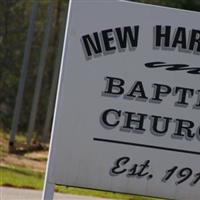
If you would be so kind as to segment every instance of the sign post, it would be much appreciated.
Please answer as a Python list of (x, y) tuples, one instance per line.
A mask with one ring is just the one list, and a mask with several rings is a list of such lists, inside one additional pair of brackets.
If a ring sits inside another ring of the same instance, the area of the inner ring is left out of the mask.
[(53, 198), (53, 192), (54, 184), (87, 188), (165, 198), (181, 200), (197, 200), (200, 195), (200, 148), (200, 111), (200, 67), (199, 63), (200, 47), (200, 30), (199, 13), (117, 0), (102, 1), (80, 0), (72, 0), (70, 4), (58, 89), (46, 179), (46, 185), (43, 196), (45, 200)]

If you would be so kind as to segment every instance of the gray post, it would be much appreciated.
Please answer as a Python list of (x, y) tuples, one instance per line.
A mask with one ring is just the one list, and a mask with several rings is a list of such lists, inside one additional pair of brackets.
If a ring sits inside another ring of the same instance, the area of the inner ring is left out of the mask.
[(42, 200), (53, 200), (54, 193), (54, 189), (55, 185), (51, 183), (50, 183), (47, 181), (45, 181), (44, 189), (43, 192), (42, 196)]
[(58, 79), (60, 66), (61, 62), (62, 53), (63, 47), (65, 30), (66, 26), (67, 14), (67, 7), (65, 10), (63, 23), (62, 23), (60, 32), (59, 37), (59, 41), (57, 54), (55, 62), (54, 70), (53, 75), (52, 82), (49, 99), (47, 111), (44, 128), (43, 131), (43, 135), (42, 140), (43, 142), (47, 142), (50, 135), (50, 129), (51, 119), (53, 115), (55, 101), (57, 86)]
[(41, 51), (41, 55), (37, 73), (36, 84), (34, 92), (33, 101), (32, 105), (30, 118), (28, 127), (27, 136), (27, 144), (30, 145), (34, 128), (35, 124), (35, 122), (38, 106), (39, 99), (42, 82), (43, 73), (45, 65), (46, 58), (48, 50), (49, 41), (51, 29), (51, 27), (53, 19), (53, 13), (54, 5), (53, 0), (49, 0), (49, 2), (47, 14), (47, 18), (44, 35), (44, 38)]
[(9, 150), (12, 151), (15, 149), (15, 136), (17, 131), (20, 115), (21, 108), (23, 99), (24, 89), (28, 66), (30, 55), (34, 31), (34, 26), (36, 18), (37, 13), (37, 9), (38, 5), (36, 0), (32, 0), (32, 9), (29, 21), (29, 26), (27, 36), (24, 53), (23, 61), (21, 70), (20, 75), (20, 80), (18, 88), (17, 94), (14, 111), (12, 122), (11, 132), (10, 136), (9, 145)]

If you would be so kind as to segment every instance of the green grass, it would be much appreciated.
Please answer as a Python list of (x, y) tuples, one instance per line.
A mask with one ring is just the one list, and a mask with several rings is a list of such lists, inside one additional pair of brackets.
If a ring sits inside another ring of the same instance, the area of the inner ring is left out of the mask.
[[(17, 132), (15, 139), (17, 144), (18, 143), (25, 143), (26, 142), (26, 138), (24, 134), (19, 132), (18, 134)], [(0, 138), (1, 138), (7, 141), (9, 140), (9, 133), (6, 132), (1, 129), (0, 130)]]
[(3, 186), (9, 186), (26, 188), (41, 189), (43, 186), (43, 174), (40, 172), (36, 172), (28, 169), (17, 167), (11, 166), (9, 167), (0, 167), (0, 176), (1, 174), (0, 185)]
[(147, 197), (132, 195), (124, 194), (109, 192), (100, 191), (96, 190), (86, 189), (75, 188), (71, 187), (59, 186), (58, 189), (59, 192), (62, 192), (71, 194), (75, 194), (89, 196), (93, 196), (105, 198), (117, 199), (124, 200), (161, 200), (163, 199), (159, 199)]
[[(37, 189), (42, 190), (43, 187), (44, 175), (42, 172), (36, 172), (29, 169), (18, 167), (12, 166), (6, 167), (0, 166), (0, 186), (9, 186), (22, 188), (26, 188)], [(81, 195), (92, 196), (102, 197), (109, 198), (127, 200), (156, 200), (153, 198), (141, 197), (137, 197), (132, 195), (128, 195), (116, 193), (99, 191), (86, 189), (82, 189), (70, 187), (60, 186), (56, 186), (56, 191), (65, 193)]]

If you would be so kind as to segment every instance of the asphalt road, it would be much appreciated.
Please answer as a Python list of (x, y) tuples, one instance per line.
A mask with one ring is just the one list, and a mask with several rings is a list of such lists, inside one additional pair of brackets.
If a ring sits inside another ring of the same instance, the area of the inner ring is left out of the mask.
[[(41, 200), (42, 195), (42, 191), (26, 189), (19, 189), (7, 187), (0, 187), (0, 200)], [(107, 200), (104, 198), (100, 198), (84, 196), (72, 195), (58, 193), (54, 193), (54, 200)]]

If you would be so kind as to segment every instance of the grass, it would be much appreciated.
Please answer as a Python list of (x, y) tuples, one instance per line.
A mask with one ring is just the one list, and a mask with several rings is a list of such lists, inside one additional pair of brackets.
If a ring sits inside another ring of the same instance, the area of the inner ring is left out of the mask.
[[(6, 186), (22, 188), (26, 188), (42, 190), (43, 186), (44, 177), (44, 173), (40, 172), (33, 171), (30, 169), (28, 169), (20, 167), (10, 166), (8, 167), (0, 166), (0, 186)], [(59, 192), (73, 194), (80, 195), (93, 196), (109, 198), (115, 199), (128, 200), (156, 200), (153, 198), (141, 197), (137, 197), (132, 195), (128, 195), (116, 193), (99, 191), (93, 190), (76, 188), (70, 187), (60, 186), (56, 186), (56, 191)]]
[[(26, 143), (26, 138), (24, 134), (22, 133), (17, 133), (15, 139), (17, 144), (18, 143)], [(9, 139), (9, 134), (6, 132), (0, 129), (0, 139), (2, 139), (8, 141)]]
[(39, 172), (31, 171), (33, 170), (18, 167), (12, 166), (6, 167), (0, 166), (0, 171), (1, 177), (0, 182), (0, 186), (9, 186), (23, 188), (42, 189), (43, 185), (43, 173)]

